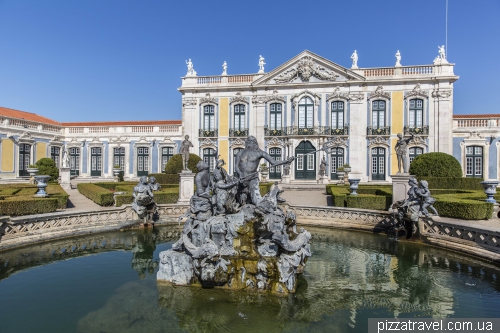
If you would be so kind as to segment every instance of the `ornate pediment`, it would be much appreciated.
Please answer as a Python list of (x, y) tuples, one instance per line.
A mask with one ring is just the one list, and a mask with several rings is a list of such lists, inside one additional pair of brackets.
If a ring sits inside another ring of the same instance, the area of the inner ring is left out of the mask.
[(211, 97), (210, 93), (206, 93), (205, 97), (204, 97), (200, 99), (200, 104), (207, 103), (214, 104), (218, 104), (216, 99), (212, 97)]
[(428, 98), (428, 93), (425, 91), (421, 90), (420, 85), (421, 84), (416, 84), (416, 85), (413, 90), (407, 93), (406, 92), (405, 99), (416, 97)]
[(229, 142), (229, 147), (233, 149), (236, 148), (243, 148), (245, 146), (245, 142), (241, 138), (238, 138), (234, 139), (230, 139)]
[(452, 91), (450, 90), (441, 90), (437, 89), (432, 92), (432, 97), (435, 98), (442, 99), (446, 99), (450, 97), (452, 93)]
[(244, 103), (248, 104), (249, 102), (247, 98), (242, 96), (240, 92), (237, 92), (235, 97), (233, 97), (230, 99), (230, 103)]
[(409, 146), (427, 146), (427, 143), (425, 138), (421, 136), (417, 135), (414, 135), (413, 138), (410, 143)]
[(354, 80), (364, 80), (364, 77), (346, 68), (334, 63), (311, 52), (306, 50), (281, 66), (254, 82), (254, 85), (265, 84), (303, 83), (306, 82), (328, 82)]
[(200, 142), (200, 148), (202, 149), (206, 148), (210, 148), (217, 149), (217, 142), (211, 139), (207, 138), (204, 139), (204, 140)]
[(278, 90), (274, 89), (273, 92), (274, 93), (270, 96), (267, 96), (264, 98), (266, 103), (271, 102), (283, 102), (283, 104), (286, 100), (284, 96), (282, 96), (278, 95)]
[(329, 149), (336, 147), (341, 147), (346, 148), (348, 147), (347, 140), (348, 139), (344, 139), (338, 136), (334, 136), (323, 144), (323, 148), (324, 148), (326, 152)]
[(391, 98), (391, 94), (388, 92), (386, 92), (384, 91), (382, 86), (378, 86), (375, 91), (376, 92), (371, 93), (369, 97), (368, 98), (369, 100), (374, 99), (382, 98), (389, 99)]
[(285, 146), (285, 142), (281, 139), (279, 139), (275, 137), (274, 136), (271, 140), (267, 141), (266, 148), (271, 147), (283, 147)]
[(317, 107), (319, 104), (320, 96), (308, 90), (305, 90), (292, 96), (291, 100), (295, 108), (297, 105), (297, 103), (299, 99), (305, 96), (313, 97), (312, 98), (314, 101), (314, 103)]
[(115, 144), (119, 147), (123, 144), (128, 142), (128, 138), (127, 136), (121, 137), (123, 136), (118, 136), (114, 137), (111, 137), (110, 139), (110, 143)]
[(327, 97), (327, 101), (334, 100), (340, 100), (338, 99), (344, 100), (348, 100), (350, 99), (349, 94), (348, 92), (340, 92), (340, 88), (338, 87), (336, 87), (333, 92), (332, 94)]
[(381, 146), (390, 147), (390, 146), (387, 141), (387, 140), (380, 136), (378, 136), (369, 141), (368, 147), (372, 148), (374, 147)]

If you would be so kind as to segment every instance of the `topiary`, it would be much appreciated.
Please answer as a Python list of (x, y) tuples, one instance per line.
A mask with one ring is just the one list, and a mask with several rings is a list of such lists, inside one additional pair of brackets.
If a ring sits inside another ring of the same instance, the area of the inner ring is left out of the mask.
[(42, 158), (36, 162), (36, 164), (39, 170), (37, 175), (48, 175), (52, 177), (47, 181), (57, 181), (57, 180), (59, 176), (59, 170), (56, 166), (55, 162), (50, 158)]
[(418, 156), (410, 163), (409, 173), (416, 176), (418, 178), (427, 176), (430, 177), (462, 177), (462, 169), (460, 164), (456, 158), (448, 154), (440, 152), (434, 152), (430, 153), (426, 153)]
[[(165, 170), (164, 170), (166, 174), (178, 174), (178, 173), (182, 172), (183, 166), (182, 159), (182, 155), (180, 154), (175, 154), (170, 158), (165, 166)], [(198, 155), (194, 154), (190, 154), (190, 157), (188, 163), (188, 167), (193, 173), (197, 173), (199, 172), (196, 166), (199, 161), (201, 161), (201, 159)]]

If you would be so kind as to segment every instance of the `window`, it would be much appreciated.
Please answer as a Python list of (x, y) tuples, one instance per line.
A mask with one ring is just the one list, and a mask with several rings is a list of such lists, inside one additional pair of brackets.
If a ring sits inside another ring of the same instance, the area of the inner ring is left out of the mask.
[(299, 118), (299, 128), (312, 128), (313, 126), (313, 117), (314, 105), (312, 99), (309, 97), (305, 97), (300, 100), (298, 108), (299, 108), (298, 116)]
[(276, 103), (272, 103), (274, 104), (270, 104), (270, 129), (273, 130), (277, 130), (281, 129), (282, 125), (282, 104)]
[(211, 131), (215, 129), (215, 121), (214, 106), (212, 105), (207, 105), (205, 106), (204, 107), (204, 130), (207, 131)]
[(31, 157), (31, 145), (27, 144), (19, 144), (19, 176), (29, 176), (29, 174), (27, 170), (30, 163)]
[(386, 106), (386, 102), (382, 100), (377, 100), (372, 102), (372, 127), (376, 129), (383, 127), (385, 127), (385, 118)]
[(161, 171), (163, 172), (165, 169), (165, 167), (169, 160), (174, 154), (174, 148), (172, 147), (164, 147), (162, 148), (161, 157)]
[(296, 164), (297, 168), (297, 170), (303, 170), (304, 168), (303, 161), (304, 163), (304, 158), (303, 154), (297, 154)]
[(102, 166), (102, 148), (91, 148), (91, 176), (101, 176)]
[(78, 176), (79, 174), (80, 154), (80, 149), (78, 148), (71, 148), (69, 149), (70, 167), (70, 175), (74, 176)]
[(409, 101), (410, 105), (409, 106), (409, 127), (422, 127), (423, 125), (423, 100), (421, 99), (413, 99)]
[(209, 167), (210, 172), (214, 170), (215, 164), (216, 155), (215, 154), (215, 150), (211, 148), (206, 148), (204, 149), (203, 150), (203, 160)]
[(338, 179), (338, 177), (336, 173), (338, 168), (343, 166), (344, 164), (344, 149), (342, 148), (333, 148), (331, 151), (331, 179), (336, 180), (334, 179)]
[(331, 128), (334, 129), (342, 129), (344, 126), (344, 102), (338, 101), (336, 101), (331, 103)]
[(481, 178), (483, 177), (483, 147), (479, 146), (467, 146), (466, 149), (466, 177), (470, 177)]
[[(279, 166), (274, 166), (270, 165), (269, 172), (269, 178), (272, 179), (281, 179), (281, 165)], [(282, 149), (280, 148), (270, 148), (269, 150), (269, 154), (273, 159), (277, 161), (281, 161), (282, 159)]]
[(124, 171), (125, 169), (125, 148), (123, 147), (117, 147), (119, 148), (114, 148), (114, 155), (113, 168), (115, 165), (119, 165), (121, 170)]
[(234, 129), (238, 131), (243, 131), (245, 128), (245, 105), (241, 104), (239, 104), (234, 106)]
[(149, 148), (147, 147), (138, 147), (137, 150), (137, 176), (146, 176), (148, 175), (149, 167)]
[(385, 180), (385, 149), (383, 148), (372, 148), (372, 161), (371, 165), (372, 169), (372, 180)]
[(411, 147), (413, 148), (409, 148), (409, 159), (410, 165), (414, 158), (415, 158), (419, 155), (423, 154), (423, 149), (418, 147)]
[(58, 147), (51, 147), (51, 158), (55, 163), (56, 167), (58, 167), (59, 169), (60, 153), (60, 148)]

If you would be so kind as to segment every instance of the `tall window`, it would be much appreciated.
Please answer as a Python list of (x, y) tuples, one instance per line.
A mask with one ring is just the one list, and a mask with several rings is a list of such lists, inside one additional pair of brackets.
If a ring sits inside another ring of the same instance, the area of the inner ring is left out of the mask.
[(334, 179), (338, 179), (338, 177), (336, 173), (338, 168), (343, 166), (344, 164), (344, 149), (342, 148), (333, 148), (331, 151), (331, 179), (336, 180)]
[(70, 175), (77, 176), (79, 175), (80, 154), (80, 149), (78, 148), (71, 148), (69, 149), (70, 167)]
[(410, 163), (418, 156), (422, 154), (423, 154), (423, 149), (419, 147), (412, 147), (410, 148), (409, 149), (409, 159)]
[(377, 100), (372, 102), (372, 127), (374, 128), (378, 128), (385, 127), (385, 120), (386, 106), (386, 102), (382, 100)]
[(51, 150), (51, 158), (55, 163), (56, 167), (58, 167), (59, 169), (60, 163), (59, 165), (60, 159), (60, 148), (58, 147), (53, 147), (52, 145)]
[(479, 146), (467, 146), (466, 149), (466, 177), (470, 177), (481, 178), (483, 177), (483, 147)]
[(238, 131), (241, 131), (245, 129), (245, 105), (241, 104), (239, 104), (234, 106), (234, 129)]
[[(269, 169), (269, 178), (272, 179), (281, 179), (281, 165), (279, 166), (273, 166), (271, 165)], [(281, 161), (282, 159), (282, 149), (280, 148), (270, 148), (269, 151), (269, 155), (275, 159), (277, 161)]]
[(161, 170), (164, 171), (165, 169), (165, 167), (169, 160), (174, 154), (174, 148), (172, 147), (163, 147), (162, 150), (162, 157), (161, 162), (162, 160)]
[(209, 170), (212, 171), (214, 170), (216, 157), (215, 152), (215, 150), (211, 148), (206, 148), (204, 149), (203, 150), (203, 161), (209, 166)]
[(305, 97), (300, 100), (298, 107), (299, 109), (298, 115), (299, 119), (299, 128), (309, 128), (313, 127), (313, 117), (314, 105), (312, 99), (309, 97)]
[(270, 129), (273, 130), (281, 129), (282, 125), (282, 104), (277, 103), (274, 103), (270, 104)]
[(113, 167), (119, 165), (121, 170), (124, 171), (125, 169), (125, 148), (123, 147), (117, 147), (119, 148), (114, 148), (114, 156)]
[(149, 148), (147, 147), (138, 147), (137, 150), (137, 176), (147, 176), (149, 171)]
[(102, 148), (91, 148), (91, 176), (101, 176), (102, 166)]
[(372, 180), (385, 180), (385, 151), (387, 151), (383, 148), (372, 148), (372, 161), (371, 165), (372, 169)]
[(342, 129), (344, 126), (344, 102), (339, 101), (335, 101), (331, 103), (331, 128), (334, 129)]
[(204, 130), (207, 131), (211, 131), (215, 129), (215, 121), (214, 106), (212, 105), (207, 105), (205, 106), (204, 107)]
[(29, 176), (29, 174), (27, 170), (30, 163), (31, 157), (31, 145), (27, 144), (19, 144), (19, 176)]
[(421, 99), (413, 99), (409, 101), (410, 105), (409, 106), (409, 126), (412, 127), (422, 127), (423, 125), (423, 100)]

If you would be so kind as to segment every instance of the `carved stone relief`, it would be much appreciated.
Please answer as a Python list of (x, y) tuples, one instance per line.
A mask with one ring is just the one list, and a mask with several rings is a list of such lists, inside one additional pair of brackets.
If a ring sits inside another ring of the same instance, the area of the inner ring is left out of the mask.
[(292, 81), (298, 77), (302, 82), (309, 82), (310, 78), (314, 76), (315, 77), (320, 80), (327, 81), (335, 81), (340, 76), (334, 72), (328, 70), (324, 67), (316, 63), (313, 58), (306, 56), (301, 58), (297, 64), (293, 67), (282, 73), (275, 78), (274, 79), (276, 83), (287, 83)]

